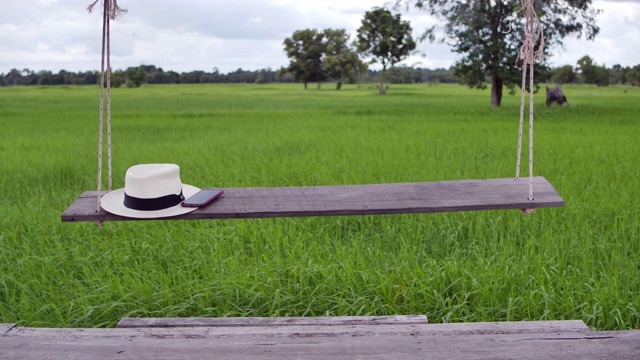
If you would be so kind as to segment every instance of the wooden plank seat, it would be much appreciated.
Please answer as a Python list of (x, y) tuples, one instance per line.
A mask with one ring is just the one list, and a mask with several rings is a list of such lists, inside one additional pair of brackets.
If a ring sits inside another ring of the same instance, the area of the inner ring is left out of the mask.
[(547, 360), (586, 359), (640, 359), (640, 331), (634, 330), (600, 332), (591, 330), (580, 320), (554, 321), (430, 324), (424, 319), (395, 319), (359, 318), (346, 318), (304, 319), (255, 318), (247, 319), (142, 319), (128, 322), (128, 326), (115, 328), (32, 328), (0, 323), (0, 359), (26, 359), (155, 359), (318, 359), (465, 359), (543, 359)]
[[(188, 214), (155, 220), (216, 219), (285, 217), (362, 215), (424, 213), (508, 209), (530, 209), (548, 207), (563, 207), (564, 201), (550, 183), (543, 177), (534, 177), (534, 201), (527, 200), (529, 179), (516, 180), (511, 178), (480, 180), (465, 180), (434, 182), (331, 186), (227, 188), (222, 196), (211, 204)], [(96, 211), (97, 197), (105, 192), (90, 191), (82, 194), (61, 216), (62, 222), (140, 220), (114, 215), (105, 211)]]
[(338, 325), (343, 326), (366, 325), (420, 325), (427, 324), (429, 319), (424, 315), (395, 315), (393, 316), (342, 316), (320, 317), (222, 317), (218, 318), (210, 317), (159, 318), (124, 318), (119, 321), (117, 325), (118, 328), (166, 328), (189, 327), (248, 327), (265, 326), (269, 327), (280, 326), (333, 326)]

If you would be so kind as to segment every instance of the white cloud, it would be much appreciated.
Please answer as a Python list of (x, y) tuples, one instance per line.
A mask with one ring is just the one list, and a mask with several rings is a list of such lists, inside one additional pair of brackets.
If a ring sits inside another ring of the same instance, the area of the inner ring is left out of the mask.
[[(282, 49), (282, 41), (296, 30), (307, 28), (343, 28), (354, 35), (366, 10), (386, 4), (387, 0), (231, 0), (122, 0), (118, 3), (130, 11), (112, 24), (112, 47), (113, 67), (122, 69), (143, 64), (152, 64), (167, 70), (183, 71), (219, 69), (223, 72), (233, 71), (240, 67), (247, 70), (269, 67), (276, 69), (289, 63)], [(0, 0), (0, 73), (7, 73), (11, 68), (56, 71), (63, 69), (74, 71), (96, 70), (100, 67), (101, 19), (98, 11), (87, 15), (86, 7), (90, 2), (43, 0)], [(631, 66), (640, 63), (637, 52), (640, 41), (640, 1), (595, 1), (593, 5), (606, 11), (597, 17), (601, 32), (593, 43), (585, 40), (565, 39), (566, 49), (554, 49), (554, 56), (549, 60), (555, 65), (572, 64), (587, 53), (599, 64)], [(418, 50), (427, 56), (415, 55), (403, 63), (435, 68), (451, 66), (457, 57), (445, 44), (418, 44)], [(437, 21), (424, 12), (410, 9), (401, 16), (410, 21), (416, 36)]]
[(589, 55), (596, 63), (611, 66), (618, 63), (624, 66), (634, 66), (640, 64), (640, 58), (638, 50), (640, 46), (640, 24), (637, 19), (640, 18), (640, 1), (610, 1), (594, 1), (594, 7), (604, 11), (597, 16), (597, 25), (601, 28), (600, 32), (593, 41), (571, 38), (566, 39), (564, 49), (555, 49), (554, 54), (550, 62), (555, 65), (562, 65), (567, 64), (575, 66), (577, 60), (585, 55)]

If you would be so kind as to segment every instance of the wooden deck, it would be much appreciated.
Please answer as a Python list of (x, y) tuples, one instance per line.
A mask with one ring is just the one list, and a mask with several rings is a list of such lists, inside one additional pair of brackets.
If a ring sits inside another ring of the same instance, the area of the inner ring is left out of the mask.
[(123, 319), (116, 329), (51, 329), (18, 327), (8, 324), (0, 324), (0, 359), (327, 359), (591, 359), (640, 359), (640, 331), (592, 332), (580, 321), (438, 324), (428, 324), (425, 316), (401, 316), (395, 317), (283, 318), (244, 318), (134, 319)]
[[(517, 181), (512, 178), (480, 180), (468, 180), (416, 183), (376, 184), (370, 185), (258, 188), (228, 188), (223, 195), (213, 203), (188, 214), (161, 220), (254, 218), (275, 217), (326, 216), (425, 213), (464, 211), (553, 207), (560, 207), (564, 205), (564, 201), (550, 183), (543, 177), (534, 177), (534, 201), (527, 200), (529, 183), (528, 178)], [(61, 216), (62, 222), (137, 220), (113, 215), (103, 211), (96, 211), (97, 199), (102, 193), (90, 191), (82, 194)]]

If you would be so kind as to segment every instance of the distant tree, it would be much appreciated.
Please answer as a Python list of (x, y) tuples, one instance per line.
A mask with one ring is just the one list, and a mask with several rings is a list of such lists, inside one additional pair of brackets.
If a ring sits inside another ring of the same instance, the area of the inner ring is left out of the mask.
[[(125, 75), (124, 71), (120, 70), (115, 70), (112, 74), (110, 78), (111, 82), (111, 87), (116, 88), (120, 87), (125, 81)], [(97, 81), (98, 85), (99, 83), (99, 78)]]
[(621, 82), (621, 76), (623, 68), (620, 64), (615, 64), (609, 69), (610, 75), (610, 80), (612, 84), (620, 84)]
[(583, 83), (588, 84), (595, 84), (601, 86), (609, 85), (610, 81), (610, 77), (609, 70), (606, 69), (606, 67), (595, 64), (593, 60), (590, 56), (586, 55), (577, 61), (577, 68), (580, 72), (581, 78)]
[(304, 82), (304, 88), (307, 89), (308, 82), (317, 82), (320, 89), (320, 82), (326, 78), (323, 66), (323, 56), (325, 52), (324, 33), (320, 33), (315, 29), (299, 30), (294, 32), (291, 38), (284, 39), (284, 50), (290, 60), (288, 71), (298, 80)]
[(629, 83), (634, 86), (640, 86), (640, 64), (629, 69), (627, 76), (628, 83)]
[(9, 72), (7, 76), (7, 81), (9, 85), (15, 86), (19, 85), (22, 78), (21, 72), (18, 70), (14, 68), (12, 68)]
[(401, 66), (396, 66), (389, 69), (386, 75), (387, 82), (392, 83), (398, 83), (405, 84), (418, 83), (422, 81), (422, 75), (419, 69), (415, 69), (415, 68), (404, 65), (399, 65)]
[(357, 53), (348, 46), (349, 36), (344, 29), (335, 30), (333, 29), (324, 29), (324, 36), (326, 40), (325, 45), (325, 56), (323, 66), (326, 77), (336, 80), (336, 89), (339, 90), (345, 80), (351, 81), (355, 79), (356, 75), (365, 71), (367, 67), (360, 59)]
[(616, 68), (615, 65), (612, 71), (616, 71), (616, 78), (619, 84), (628, 84), (634, 86), (640, 86), (640, 65), (637, 65), (633, 67), (622, 67)]
[(577, 79), (577, 76), (573, 68), (573, 66), (569, 65), (564, 65), (564, 66), (557, 68), (552, 71), (552, 75), (551, 80), (558, 84), (568, 84), (575, 83)]
[(384, 78), (386, 69), (401, 61), (413, 52), (416, 46), (411, 34), (412, 30), (409, 22), (402, 20), (399, 14), (393, 15), (388, 9), (376, 7), (366, 12), (358, 32), (356, 43), (359, 52), (364, 55), (373, 57), (372, 62), (379, 62), (382, 66), (382, 71), (380, 75), (380, 83), (379, 90), (380, 94), (386, 93), (384, 86)]
[(581, 57), (577, 62), (577, 68), (580, 72), (581, 78), (583, 83), (591, 84), (595, 83), (596, 76), (596, 72), (595, 65), (592, 58), (587, 55)]
[[(99, 72), (95, 71), (89, 71), (85, 72), (79, 82), (83, 85), (89, 85), (98, 84), (99, 82), (100, 76)], [(112, 73), (111, 78), (115, 77)], [(113, 83), (113, 78), (112, 80), (112, 85)]]
[(205, 72), (200, 70), (195, 70), (188, 73), (188, 75), (191, 79), (190, 83), (204, 83), (206, 79)]
[(126, 87), (140, 87), (146, 80), (146, 73), (142, 65), (138, 67), (129, 67), (126, 71), (125, 75), (126, 81)]
[(611, 84), (611, 74), (610, 70), (605, 67), (607, 66), (597, 66), (596, 69), (596, 80), (595, 84), (599, 86), (607, 86)]
[(23, 85), (37, 85), (38, 82), (37, 73), (27, 68), (26, 68), (22, 70), (23, 77), (22, 75), (22, 81)]
[[(444, 21), (444, 36), (443, 41), (447, 41), (453, 51), (464, 55), (456, 64), (456, 76), (469, 87), (482, 89), (486, 88), (485, 81), (488, 77), (491, 83), (491, 105), (496, 107), (501, 105), (503, 86), (511, 88), (521, 84), (521, 67), (515, 63), (518, 51), (523, 41), (522, 14), (516, 11), (521, 8), (521, 0), (462, 0), (458, 1), (440, 0), (395, 0), (396, 5), (403, 7), (414, 6), (419, 9), (424, 9), (432, 15)], [(577, 34), (579, 38), (584, 34), (591, 41), (599, 31), (595, 17), (599, 12), (591, 7), (592, 0), (545, 0), (535, 2), (544, 33), (546, 46), (545, 52), (557, 45), (562, 45), (562, 39), (568, 35)], [(423, 34), (422, 39), (435, 40), (436, 30), (435, 25)], [(540, 69), (536, 65), (535, 72)]]
[(288, 67), (281, 67), (281, 68), (277, 70), (276, 74), (275, 79), (279, 82), (289, 83), (294, 82), (295, 78), (291, 72), (289, 71)]
[(54, 76), (56, 85), (67, 85), (71, 83), (72, 73), (69, 72), (63, 69), (62, 69)]

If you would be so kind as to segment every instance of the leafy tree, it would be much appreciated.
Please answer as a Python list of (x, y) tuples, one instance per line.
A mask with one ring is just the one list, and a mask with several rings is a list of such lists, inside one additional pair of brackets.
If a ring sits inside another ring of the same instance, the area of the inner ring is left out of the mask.
[(621, 82), (621, 76), (623, 68), (620, 64), (614, 64), (610, 70), (609, 68), (611, 83), (616, 84), (620, 84)]
[(596, 66), (596, 75), (595, 84), (598, 86), (606, 86), (610, 85), (611, 81), (611, 72), (604, 66)]
[[(445, 22), (443, 40), (449, 44), (454, 52), (465, 54), (456, 64), (456, 74), (462, 82), (473, 88), (486, 89), (485, 78), (489, 77), (491, 84), (491, 104), (496, 107), (501, 105), (503, 85), (512, 89), (516, 85), (520, 85), (522, 68), (516, 63), (517, 54), (523, 39), (523, 24), (520, 0), (462, 0), (458, 1), (440, 0), (395, 0), (397, 6), (414, 6), (419, 9), (423, 9)], [(599, 31), (594, 19), (599, 12), (591, 6), (592, 0), (536, 0), (536, 7), (544, 32), (546, 46), (544, 55), (548, 55), (548, 49), (562, 44), (562, 39), (569, 35), (585, 36), (591, 41)], [(436, 28), (432, 27), (425, 32), (422, 39), (436, 40)]]
[(627, 76), (627, 80), (631, 85), (636, 86), (640, 86), (640, 64), (628, 69)]
[(379, 91), (381, 95), (387, 91), (384, 88), (384, 76), (387, 68), (390, 67), (406, 58), (415, 49), (416, 44), (411, 35), (412, 30), (408, 21), (403, 21), (398, 13), (394, 15), (388, 10), (384, 8), (375, 7), (372, 11), (367, 11), (361, 23), (361, 27), (357, 31), (358, 33), (356, 43), (359, 52), (367, 56), (373, 56), (372, 62), (380, 62), (382, 68)]
[(129, 67), (126, 71), (126, 87), (140, 87), (146, 80), (146, 73), (142, 65), (138, 67)]
[(595, 84), (601, 86), (609, 85), (610, 81), (610, 74), (606, 67), (595, 64), (593, 60), (590, 56), (586, 55), (577, 61), (577, 68), (580, 72), (581, 77), (583, 83), (590, 84)]
[(585, 83), (591, 84), (595, 83), (596, 75), (596, 67), (591, 56), (585, 55), (577, 61), (577, 68), (580, 72), (582, 80)]
[(349, 36), (344, 29), (335, 30), (333, 29), (324, 29), (324, 35), (326, 39), (325, 47), (326, 51), (323, 66), (326, 76), (336, 81), (336, 90), (340, 89), (344, 80), (353, 81), (356, 75), (365, 71), (367, 67), (360, 59), (357, 53), (348, 46)]
[(324, 34), (319, 32), (315, 29), (307, 29), (295, 31), (291, 38), (284, 39), (284, 49), (290, 61), (288, 71), (297, 79), (303, 82), (306, 90), (308, 82), (317, 82), (320, 89), (320, 82), (326, 78), (322, 62), (325, 51)]
[(278, 82), (289, 83), (293, 82), (296, 80), (293, 76), (289, 71), (288, 67), (281, 67), (281, 68), (277, 70), (275, 78)]
[[(120, 70), (115, 70), (110, 77), (111, 85), (111, 87), (116, 88), (120, 87), (123, 83), (125, 78), (125, 74), (124, 71)], [(101, 80), (98, 80), (98, 84), (99, 82)]]
[(554, 83), (561, 84), (568, 84), (575, 83), (577, 79), (576, 73), (575, 72), (573, 66), (569, 65), (565, 65), (554, 70), (551, 78)]
[(629, 84), (633, 86), (640, 86), (640, 65), (636, 65), (635, 67), (624, 67), (617, 65), (619, 66), (616, 70), (616, 66), (614, 66), (614, 71), (616, 71), (616, 75), (617, 81), (621, 84)]
[(400, 83), (405, 84), (418, 83), (422, 81), (422, 75), (418, 69), (404, 65), (400, 65), (389, 69), (387, 75), (386, 73), (386, 78), (389, 83)]
[(32, 70), (26, 68), (22, 70), (23, 76), (23, 81), (25, 85), (36, 85), (38, 82), (37, 78), (37, 74)]
[(22, 78), (21, 72), (18, 70), (14, 68), (12, 68), (8, 74), (7, 76), (8, 84), (11, 85), (15, 86), (19, 84), (19, 82)]

